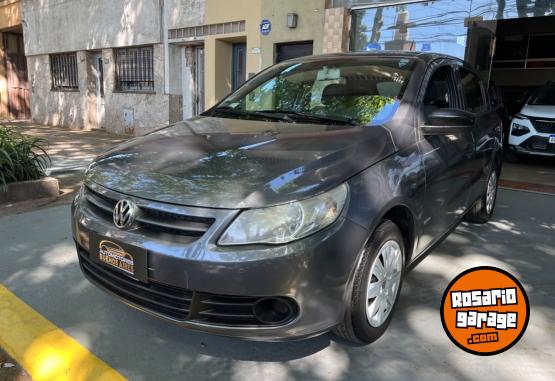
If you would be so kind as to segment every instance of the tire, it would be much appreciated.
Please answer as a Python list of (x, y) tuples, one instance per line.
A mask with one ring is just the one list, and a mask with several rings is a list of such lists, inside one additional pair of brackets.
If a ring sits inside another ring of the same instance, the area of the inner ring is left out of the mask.
[[(405, 270), (405, 250), (403, 237), (398, 227), (392, 221), (384, 220), (375, 231), (363, 250), (362, 257), (356, 270), (351, 299), (342, 323), (334, 329), (334, 333), (351, 343), (359, 345), (372, 343), (382, 336), (391, 322), (394, 310), (398, 300)], [(392, 266), (387, 268), (399, 270), (389, 281), (387, 277), (384, 285), (373, 273), (378, 271), (378, 262), (386, 268), (383, 261), (386, 257), (392, 259)], [(385, 297), (387, 304), (382, 307), (389, 308), (386, 316), (378, 315), (381, 310), (379, 303)], [(373, 295), (380, 294), (374, 298), (369, 298), (369, 293)], [(392, 249), (388, 254), (384, 253), (387, 249)]]
[[(498, 173), (496, 169), (495, 169), (490, 172), (486, 188), (482, 196), (476, 202), (465, 216), (465, 220), (474, 223), (481, 224), (485, 224), (490, 220), (494, 213), (498, 190)], [(490, 194), (490, 186), (493, 186), (493, 195)], [(488, 207), (488, 193), (491, 198), (489, 200), (490, 203)], [(490, 184), (494, 180), (494, 185)], [(492, 181), (492, 176), (495, 176), (493, 180)]]

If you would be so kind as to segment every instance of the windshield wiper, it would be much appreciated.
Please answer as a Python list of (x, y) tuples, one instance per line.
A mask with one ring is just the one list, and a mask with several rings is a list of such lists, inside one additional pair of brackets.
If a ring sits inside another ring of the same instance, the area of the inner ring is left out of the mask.
[(225, 106), (223, 107), (218, 107), (210, 111), (209, 115), (212, 116), (216, 113), (222, 113), (234, 115), (239, 116), (248, 116), (248, 113), (242, 110), (237, 110), (230, 107)]
[(283, 121), (291, 123), (297, 123), (293, 119), (286, 114), (282, 115), (278, 115), (271, 111), (253, 111), (239, 110), (226, 106), (222, 107), (214, 108), (210, 114), (212, 117), (214, 113), (222, 113), (239, 116), (246, 117), (249, 119), (253, 116), (258, 117), (275, 120)]
[(260, 112), (266, 113), (270, 113), (283, 114), (288, 116), (292, 116), (300, 119), (316, 121), (332, 122), (350, 125), (355, 126), (360, 126), (353, 118), (347, 117), (326, 116), (326, 115), (315, 114), (300, 112), (292, 110), (282, 110), (279, 109), (275, 110), (264, 110)]

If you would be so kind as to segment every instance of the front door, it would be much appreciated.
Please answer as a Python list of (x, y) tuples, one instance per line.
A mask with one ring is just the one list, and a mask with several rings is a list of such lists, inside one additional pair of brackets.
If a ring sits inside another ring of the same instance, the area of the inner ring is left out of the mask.
[(4, 43), (6, 55), (5, 56), (7, 72), (8, 114), (12, 119), (28, 119), (31, 117), (30, 108), (30, 98), (27, 75), (27, 63), (24, 51), (23, 35), (19, 33), (4, 33)]
[(232, 90), (234, 91), (240, 87), (246, 80), (246, 43), (238, 43), (233, 45), (233, 49), (232, 72)]
[[(424, 234), (419, 246), (419, 251), (429, 247), (435, 237), (440, 237), (450, 228), (460, 220), (467, 207), (468, 189), (473, 174), (469, 167), (472, 162), (474, 147), (472, 134), (472, 130), (445, 135), (420, 136), (419, 145), (426, 173), (426, 195), (422, 229)], [(433, 111), (443, 108), (451, 108), (462, 109), (463, 103), (459, 93), (454, 69), (451, 65), (446, 64), (437, 68), (431, 75), (421, 102), (421, 119), (420, 124), (427, 124), (427, 118)]]

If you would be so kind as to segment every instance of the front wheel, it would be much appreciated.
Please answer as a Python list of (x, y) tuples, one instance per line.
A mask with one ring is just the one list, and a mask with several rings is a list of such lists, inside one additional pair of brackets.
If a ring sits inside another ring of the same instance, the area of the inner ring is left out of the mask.
[(481, 224), (487, 223), (493, 215), (497, 198), (498, 184), (498, 176), (497, 172), (494, 168), (490, 174), (488, 180), (486, 190), (482, 196), (472, 207), (465, 217), (466, 220), (470, 222)]
[(338, 326), (334, 332), (345, 339), (356, 344), (370, 344), (382, 336), (389, 325), (400, 293), (404, 272), (405, 256), (404, 241), (399, 229), (393, 222), (386, 220), (379, 225), (364, 249), (360, 263), (356, 271), (350, 305), (346, 313), (343, 323)]

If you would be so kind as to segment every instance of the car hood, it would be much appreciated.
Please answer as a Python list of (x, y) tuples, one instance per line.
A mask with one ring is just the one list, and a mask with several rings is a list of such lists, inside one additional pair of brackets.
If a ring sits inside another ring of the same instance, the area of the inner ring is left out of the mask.
[(311, 124), (297, 124), (204, 117), (185, 121), (129, 141), (100, 156), (89, 168), (86, 175), (86, 182), (93, 182), (115, 191), (141, 198), (182, 205), (221, 208), (252, 208), (273, 205), (306, 198), (330, 189), (375, 163), (394, 153), (396, 149), (388, 130), (383, 127), (330, 126)]
[(533, 117), (538, 118), (544, 118), (555, 119), (555, 105), (525, 105), (522, 109), (520, 113), (525, 116)]

